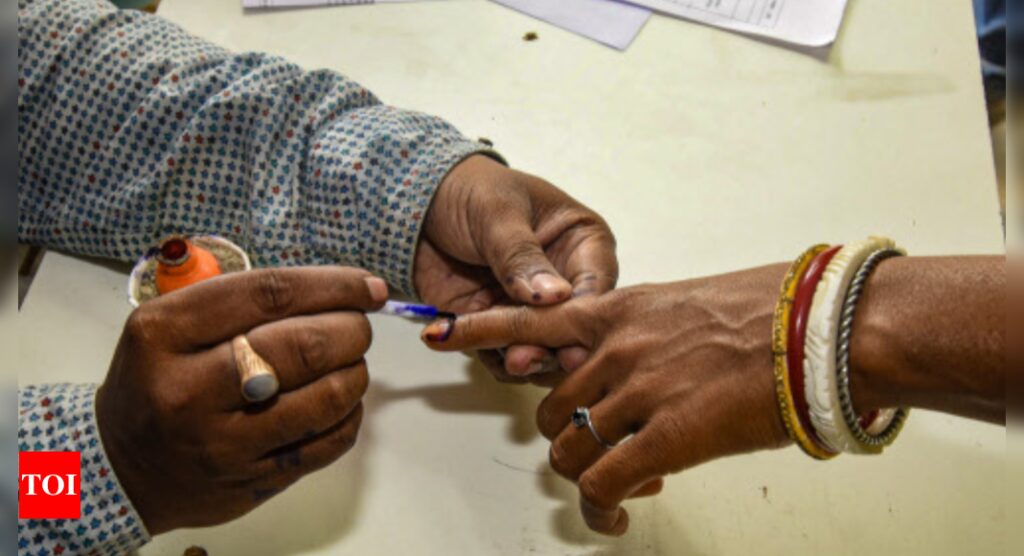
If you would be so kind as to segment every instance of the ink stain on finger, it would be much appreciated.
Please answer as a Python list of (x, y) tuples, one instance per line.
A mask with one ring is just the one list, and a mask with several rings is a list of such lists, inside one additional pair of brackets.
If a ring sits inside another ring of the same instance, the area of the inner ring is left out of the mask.
[[(457, 319), (457, 315), (445, 312), (439, 312), (437, 317), (444, 319), (444, 323), (438, 322), (436, 328), (441, 329), (434, 332), (425, 333), (425, 338), (431, 342), (444, 342), (450, 337), (454, 330)], [(431, 327), (435, 327), (433, 324)]]
[(534, 292), (532, 295), (532, 300), (536, 302), (538, 302), (542, 299), (542, 295), (538, 292)]

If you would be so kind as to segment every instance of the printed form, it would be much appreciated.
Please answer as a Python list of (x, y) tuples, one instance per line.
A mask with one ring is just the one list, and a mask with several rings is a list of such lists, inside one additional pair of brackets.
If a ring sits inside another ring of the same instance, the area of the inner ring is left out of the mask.
[(674, 15), (727, 29), (805, 46), (816, 47), (828, 45), (835, 40), (844, 12), (847, 0), (627, 0), (633, 4), (645, 6), (660, 12)]

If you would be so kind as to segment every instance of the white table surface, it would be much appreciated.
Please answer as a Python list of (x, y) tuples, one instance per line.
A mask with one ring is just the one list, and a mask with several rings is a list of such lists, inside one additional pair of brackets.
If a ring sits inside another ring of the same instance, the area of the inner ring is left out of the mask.
[[(243, 14), (238, 0), (164, 0), (159, 12), (191, 31), (233, 49), (267, 50), (311, 67), (338, 69), (368, 86), (388, 102), (444, 116), (469, 135), (489, 137), (514, 165), (546, 177), (605, 215), (618, 236), (624, 284), (679, 279), (791, 258), (812, 241), (846, 241), (879, 231), (897, 238), (915, 254), (1001, 252), (1003, 247), (969, 1), (961, 0), (852, 0), (839, 42), (826, 62), (716, 30), (665, 17), (654, 17), (625, 54), (612, 50), (482, 0), (463, 0)], [(231, 525), (162, 535), (141, 553), (179, 556), (189, 544), (203, 544), (212, 555), (341, 554), (724, 554), (1000, 554), (1005, 546), (1003, 485), (1004, 429), (916, 411), (899, 443), (882, 458), (846, 457), (821, 465), (794, 449), (721, 460), (670, 478), (662, 496), (627, 504), (633, 516), (631, 533), (615, 541), (589, 533), (577, 513), (575, 489), (546, 468), (547, 443), (536, 434), (532, 416), (543, 390), (499, 385), (461, 356), (432, 354), (419, 345), (413, 325), (374, 317), (376, 341), (368, 357), (373, 378), (361, 440), (350, 454)], [(125, 317), (124, 270), (49, 253), (17, 321), (19, 382), (101, 381)], [(540, 33), (535, 43), (520, 40), (527, 30)]]

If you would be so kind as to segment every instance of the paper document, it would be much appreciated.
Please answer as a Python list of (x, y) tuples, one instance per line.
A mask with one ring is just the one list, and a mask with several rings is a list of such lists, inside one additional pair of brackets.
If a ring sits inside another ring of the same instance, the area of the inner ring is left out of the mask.
[(806, 46), (824, 46), (833, 42), (837, 35), (847, 0), (626, 0), (634, 4), (645, 6), (664, 13), (675, 15), (731, 30), (757, 35)]
[(351, 5), (405, 2), (418, 1), (420, 0), (242, 0), (242, 4), (243, 8), (251, 8), (255, 9), (264, 8), (282, 8), (299, 7), (322, 6)]
[(618, 2), (614, 0), (491, 0), (498, 3), (578, 34), (623, 51), (629, 45), (649, 18), (651, 13), (648, 9)]

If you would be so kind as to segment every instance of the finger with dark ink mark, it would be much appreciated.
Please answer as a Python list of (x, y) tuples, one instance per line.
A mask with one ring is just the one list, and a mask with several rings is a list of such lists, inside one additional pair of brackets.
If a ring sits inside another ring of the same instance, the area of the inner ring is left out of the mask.
[(424, 329), (423, 336), (428, 342), (444, 342), (450, 337), (454, 329), (456, 320), (455, 318), (447, 318), (433, 322)]

